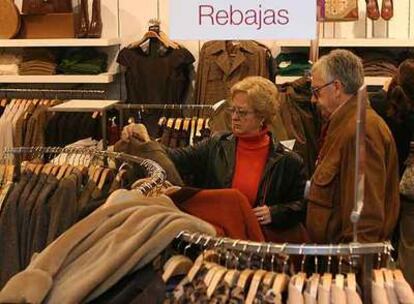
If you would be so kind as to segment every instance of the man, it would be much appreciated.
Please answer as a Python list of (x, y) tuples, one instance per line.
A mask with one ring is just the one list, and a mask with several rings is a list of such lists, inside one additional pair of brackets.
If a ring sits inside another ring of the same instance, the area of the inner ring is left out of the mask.
[[(312, 68), (312, 101), (317, 103), (320, 107), (323, 115), (326, 119), (326, 126), (321, 138), (321, 144), (316, 169), (312, 178), (308, 195), (307, 226), (312, 241), (319, 243), (330, 243), (347, 242), (352, 240), (352, 225), (350, 217), (354, 204), (355, 148), (356, 134), (357, 91), (363, 85), (364, 79), (363, 68), (360, 58), (347, 50), (336, 50), (321, 58)], [(399, 210), (399, 190), (397, 152), (391, 133), (385, 123), (367, 103), (366, 120), (366, 156), (364, 205), (358, 227), (358, 242), (375, 242), (388, 239), (391, 235), (397, 221)]]

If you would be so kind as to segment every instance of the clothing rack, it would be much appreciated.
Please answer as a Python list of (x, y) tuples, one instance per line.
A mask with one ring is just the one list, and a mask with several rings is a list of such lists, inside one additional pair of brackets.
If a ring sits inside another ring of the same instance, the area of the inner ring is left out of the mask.
[(124, 125), (124, 119), (123, 110), (139, 110), (143, 111), (148, 109), (163, 110), (212, 110), (214, 109), (213, 105), (188, 104), (152, 104), (146, 103), (148, 104), (118, 104), (114, 107), (120, 112), (120, 126), (123, 127)]
[(136, 164), (144, 169), (149, 178), (149, 180), (140, 185), (136, 190), (144, 194), (146, 194), (156, 188), (163, 184), (166, 179), (166, 173), (164, 169), (154, 161), (123, 153), (117, 152), (101, 151), (88, 148), (82, 148), (70, 147), (66, 148), (54, 147), (19, 147), (17, 148), (8, 148), (4, 150), (3, 156), (5, 161), (13, 162), (13, 158), (7, 159), (7, 155), (23, 154), (25, 155), (29, 154), (40, 157), (46, 154), (54, 154), (58, 155), (63, 153), (68, 154), (79, 154), (92, 157), (92, 159), (99, 158), (109, 158), (113, 160), (119, 160), (125, 162), (130, 162)]
[(391, 244), (389, 242), (369, 243), (360, 243), (338, 244), (335, 245), (331, 244), (318, 245), (314, 244), (291, 244), (287, 243), (281, 244), (254, 242), (250, 241), (236, 240), (228, 238), (213, 237), (208, 235), (195, 234), (191, 234), (187, 232), (182, 232), (176, 237), (188, 243), (202, 244), (205, 248), (212, 244), (217, 244), (217, 247), (235, 251), (241, 251), (246, 253), (271, 254), (304, 255), (342, 256), (347, 255), (364, 255), (388, 253), (393, 249)]
[(59, 99), (59, 97), (66, 93), (66, 97), (60, 98), (61, 99), (68, 99), (67, 96), (70, 95), (71, 100), (73, 96), (82, 96), (87, 95), (91, 96), (94, 95), (105, 96), (107, 92), (106, 90), (90, 89), (48, 89), (26, 88), (0, 88), (0, 93), (5, 93), (5, 94), (9, 93), (22, 94), (30, 93), (37, 94), (43, 94), (42, 97), (51, 99), (52, 98)]
[(74, 89), (33, 89), (13, 88), (0, 88), (0, 92), (21, 93), (27, 92), (48, 93), (71, 93), (92, 94), (104, 94), (107, 92), (104, 90)]
[(352, 259), (356, 256), (361, 256), (361, 271), (362, 301), (367, 304), (371, 303), (371, 290), (373, 263), (373, 255), (382, 255), (380, 254), (390, 255), (393, 246), (388, 242), (376, 243), (369, 243), (329, 244), (320, 245), (312, 244), (291, 244), (287, 243), (283, 244), (267, 243), (263, 243), (216, 237), (195, 233), (191, 234), (184, 231), (177, 236), (177, 239), (193, 244), (200, 245), (206, 248), (216, 248), (247, 253), (249, 254), (268, 255), (280, 254), (291, 255), (299, 255), (304, 256), (308, 255), (317, 256), (351, 256)]

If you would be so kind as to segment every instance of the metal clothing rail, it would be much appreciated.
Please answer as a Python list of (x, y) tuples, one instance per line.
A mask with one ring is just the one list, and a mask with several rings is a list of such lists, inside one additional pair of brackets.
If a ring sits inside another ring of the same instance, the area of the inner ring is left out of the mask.
[(134, 156), (124, 153), (104, 151), (101, 151), (88, 148), (81, 148), (71, 147), (67, 148), (51, 147), (19, 147), (15, 148), (7, 148), (4, 150), (4, 154), (30, 154), (34, 155), (55, 154), (59, 154), (63, 153), (68, 154), (79, 154), (89, 156), (93, 158), (110, 158), (114, 160), (118, 160), (130, 162), (136, 164), (144, 169), (149, 178), (149, 180), (140, 185), (136, 190), (144, 194), (146, 194), (157, 187), (163, 184), (166, 178), (166, 173), (164, 169), (154, 161)]
[(298, 255), (338, 256), (353, 255), (367, 255), (383, 253), (389, 253), (392, 249), (390, 242), (374, 243), (360, 243), (338, 244), (335, 245), (331, 244), (320, 245), (312, 244), (291, 244), (287, 243), (283, 244), (267, 243), (254, 242), (250, 241), (236, 240), (228, 238), (222, 238), (199, 234), (193, 234), (186, 232), (182, 232), (177, 238), (190, 243), (202, 244), (203, 246), (207, 247), (212, 244), (215, 244), (219, 247), (225, 249), (250, 253), (256, 253)]
[(42, 89), (22, 88), (0, 88), (0, 92), (21, 93), (29, 92), (40, 93), (65, 93), (69, 94), (73, 93), (88, 94), (104, 94), (107, 92), (104, 90), (99, 90), (79, 89)]
[(115, 108), (124, 110), (129, 109), (135, 109), (139, 110), (150, 109), (166, 109), (175, 110), (196, 109), (213, 109), (213, 105), (188, 104), (119, 104), (115, 106), (117, 107)]
[(120, 126), (123, 127), (124, 125), (124, 117), (123, 110), (139, 110), (143, 111), (148, 109), (161, 110), (200, 110), (207, 109), (205, 110), (214, 109), (213, 105), (188, 104), (155, 104), (147, 103), (145, 104), (119, 104), (115, 105), (115, 109), (119, 110), (120, 118)]

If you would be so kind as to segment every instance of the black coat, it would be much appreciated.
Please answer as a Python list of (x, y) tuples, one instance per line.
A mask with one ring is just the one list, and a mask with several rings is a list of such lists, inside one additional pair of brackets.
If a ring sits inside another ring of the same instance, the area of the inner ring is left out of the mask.
[[(280, 144), (272, 140), (270, 146), (270, 153), (260, 183), (255, 206), (266, 204), (270, 207), (272, 218), (272, 227), (277, 228), (288, 228), (294, 226), (303, 220), (306, 212), (306, 206), (303, 198), (306, 181), (303, 162), (297, 154), (287, 150)], [(194, 186), (213, 189), (222, 188), (231, 188), (234, 173), (237, 141), (234, 135), (230, 133), (225, 133), (207, 139), (193, 146), (176, 149), (167, 149), (167, 153), (182, 176), (189, 175), (194, 175)]]

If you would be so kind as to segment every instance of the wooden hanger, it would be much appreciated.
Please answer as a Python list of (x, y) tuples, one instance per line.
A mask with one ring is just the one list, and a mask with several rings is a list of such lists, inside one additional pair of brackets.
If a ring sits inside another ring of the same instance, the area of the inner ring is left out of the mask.
[(228, 285), (231, 288), (233, 288), (237, 282), (238, 278), (239, 278), (240, 272), (237, 270), (231, 269), (233, 270), (228, 270), (225, 275), (224, 280)]
[(311, 298), (315, 298), (317, 297), (318, 287), (319, 287), (320, 275), (317, 273), (313, 273), (309, 281), (308, 282), (308, 286), (307, 284), (309, 294), (313, 297)]
[(355, 273), (348, 273), (347, 276), (346, 280), (347, 288), (351, 290), (356, 292), (356, 278)]
[(2, 164), (0, 164), (0, 185), (1, 185), (5, 182), (6, 178), (5, 177), (6, 169), (6, 165)]
[(283, 293), (286, 289), (288, 285), (289, 281), (289, 278), (287, 274), (283, 273), (277, 273), (276, 278), (275, 276), (274, 282), (272, 287), (273, 291), (277, 294), (279, 294)]
[(401, 270), (397, 269), (396, 269), (391, 272), (393, 272), (394, 280), (398, 281), (402, 282), (400, 281), (405, 281), (404, 275), (403, 274)]
[(246, 289), (248, 282), (249, 284), (250, 279), (254, 274), (255, 271), (250, 269), (244, 269), (240, 274), (237, 284), (237, 286), (244, 290)]
[(169, 45), (169, 47), (173, 48), (174, 49), (179, 49), (180, 47), (180, 45), (174, 41), (169, 38), (163, 31), (159, 31), (159, 36), (163, 39), (165, 40), (163, 41), (168, 41)]
[(43, 166), (43, 164), (37, 164), (35, 168), (34, 173), (37, 175), (39, 175), (42, 170)]
[(168, 118), (166, 125), (167, 127), (172, 129), (174, 125), (175, 119), (176, 118)]
[(6, 168), (5, 175), (6, 173), (5, 178), (6, 182), (13, 182), (15, 174), (15, 169), (16, 169), (15, 165), (7, 165)]
[(167, 121), (167, 118), (164, 116), (160, 118), (158, 122), (158, 124), (160, 127), (164, 127)]
[(183, 124), (183, 130), (185, 131), (189, 131), (190, 123), (191, 122), (191, 118), (185, 118)]
[(102, 190), (105, 184), (111, 176), (111, 172), (113, 172), (108, 168), (104, 168), (102, 172), (97, 186), (99, 190)]
[(177, 118), (175, 122), (174, 129), (178, 131), (181, 130), (182, 126), (183, 119), (181, 118)]
[(264, 277), (263, 280), (263, 284), (270, 287), (270, 285), (271, 287), (277, 274), (274, 272), (267, 272)]
[(226, 269), (224, 267), (218, 264), (215, 264), (211, 267), (210, 267), (203, 280), (205, 284), (207, 287), (210, 286), (211, 283), (214, 277), (217, 272), (218, 271), (222, 269)]
[(196, 276), (198, 272), (202, 267), (204, 265), (208, 265), (206, 262), (210, 261), (217, 257), (217, 253), (215, 251), (211, 250), (207, 250), (198, 256), (192, 267), (189, 271), (187, 276), (188, 276), (190, 282), (194, 281), (193, 280)]
[(162, 276), (163, 281), (166, 282), (172, 277), (174, 276), (187, 274), (193, 265), (193, 264), (192, 260), (187, 257), (183, 255), (176, 255), (172, 257), (164, 264), (163, 270), (164, 269)]
[(296, 287), (302, 294), (305, 284), (306, 278), (306, 274), (305, 272), (301, 272), (296, 275), (295, 274), (294, 281), (295, 281), (294, 283), (295, 289)]
[(196, 135), (197, 137), (201, 137), (201, 131), (203, 127), (204, 123), (204, 118), (198, 118), (197, 122)]
[(338, 274), (340, 273), (336, 274), (335, 279), (335, 284), (338, 288), (343, 289), (344, 287), (345, 282), (345, 278), (343, 274)]
[(162, 43), (165, 47), (170, 48), (177, 49), (176, 43), (172, 43), (170, 39), (165, 35), (159, 35), (156, 31), (150, 30), (148, 30), (141, 39), (135, 42), (131, 43), (128, 47), (129, 49), (138, 47), (142, 45), (146, 42), (151, 39), (156, 39)]
[(42, 174), (43, 173), (47, 175), (50, 175), (52, 171), (53, 167), (54, 168), (53, 164), (49, 163), (48, 163), (44, 165), (42, 170)]
[(257, 294), (258, 288), (263, 278), (267, 272), (264, 270), (256, 270), (251, 281), (249, 290), (246, 298), (245, 303), (249, 304), (253, 304)]
[(222, 280), (226, 273), (227, 273), (228, 269), (220, 266), (221, 267), (216, 270), (215, 269), (214, 275), (210, 282), (209, 283), (207, 290), (207, 294), (208, 298), (212, 298), (211, 297), (214, 293), (217, 287)]
[(61, 180), (64, 176), (65, 172), (69, 167), (69, 165), (68, 164), (64, 164), (62, 165), (61, 165), (58, 172), (56, 176), (58, 180)]

